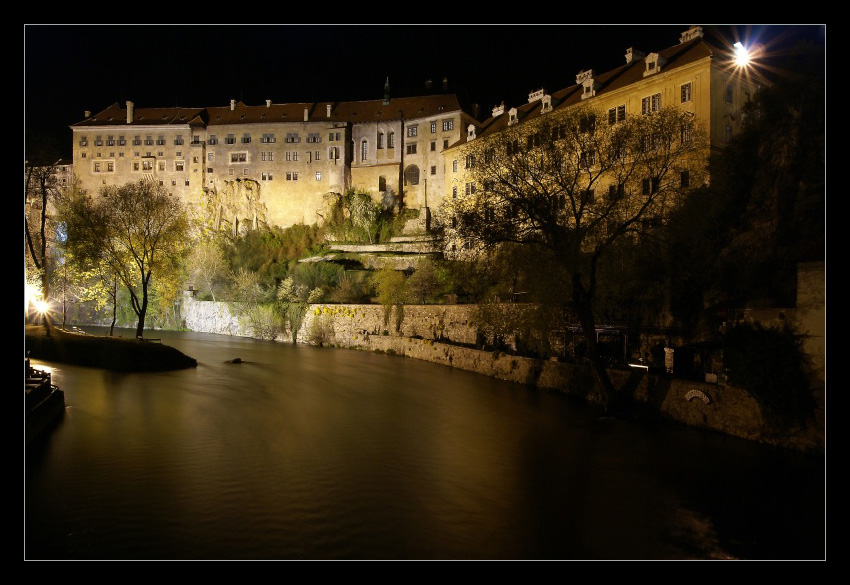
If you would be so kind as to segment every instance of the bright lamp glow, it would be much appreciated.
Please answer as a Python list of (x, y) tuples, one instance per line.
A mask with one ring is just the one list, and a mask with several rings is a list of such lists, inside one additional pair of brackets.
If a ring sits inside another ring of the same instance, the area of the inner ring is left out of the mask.
[(736, 65), (740, 67), (744, 67), (748, 65), (750, 61), (750, 57), (749, 52), (746, 47), (744, 47), (742, 43), (736, 42), (733, 46), (735, 50), (735, 61)]
[(49, 303), (43, 300), (39, 299), (32, 302), (32, 303), (37, 312), (41, 314), (46, 314), (49, 310)]

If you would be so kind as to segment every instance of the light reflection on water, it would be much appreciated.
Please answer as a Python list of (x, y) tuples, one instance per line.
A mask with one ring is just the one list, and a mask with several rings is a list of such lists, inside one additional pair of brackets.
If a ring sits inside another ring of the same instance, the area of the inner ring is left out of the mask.
[[(53, 380), (66, 392), (67, 416), (52, 432), (26, 449), (26, 558), (299, 559), (571, 559), (824, 558), (824, 460), (762, 447), (740, 440), (679, 427), (641, 425), (599, 418), (598, 410), (554, 392), (540, 391), (414, 360), (355, 351), (297, 346), (202, 334), (162, 332), (164, 340), (200, 361), (195, 370), (124, 375), (54, 363)], [(245, 363), (227, 363), (237, 356)]]

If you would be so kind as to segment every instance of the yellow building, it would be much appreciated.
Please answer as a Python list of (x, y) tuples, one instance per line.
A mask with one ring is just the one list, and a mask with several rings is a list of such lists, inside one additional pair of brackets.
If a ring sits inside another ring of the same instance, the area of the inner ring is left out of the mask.
[(102, 187), (142, 179), (155, 180), (182, 199), (213, 228), (236, 230), (267, 224), (285, 227), (293, 224), (321, 222), (326, 209), (327, 195), (355, 188), (369, 192), (375, 201), (417, 209), (443, 198), (443, 151), (459, 140), (461, 132), (473, 119), (462, 112), (455, 95), (445, 94), (418, 97), (349, 102), (248, 105), (232, 100), (229, 106), (200, 108), (136, 108), (132, 102), (114, 105), (72, 126), (74, 168), (83, 188), (94, 193)]
[(675, 106), (689, 113), (703, 126), (711, 149), (723, 148), (741, 127), (743, 107), (755, 93), (757, 86), (749, 80), (731, 63), (729, 51), (712, 46), (704, 39), (701, 27), (693, 27), (682, 33), (677, 45), (657, 52), (645, 53), (635, 48), (626, 48), (624, 65), (602, 74), (589, 69), (577, 73), (575, 85), (551, 93), (541, 90), (529, 94), (528, 102), (508, 109), (504, 103), (494, 108), (489, 119), (468, 126), (460, 142), (446, 152), (445, 192), (457, 195), (469, 189), (465, 158), (471, 142), (490, 139), (516, 125), (532, 128), (535, 122), (547, 117), (554, 118), (574, 108), (585, 106), (597, 112), (597, 124), (617, 125), (630, 117), (653, 113), (669, 106)]

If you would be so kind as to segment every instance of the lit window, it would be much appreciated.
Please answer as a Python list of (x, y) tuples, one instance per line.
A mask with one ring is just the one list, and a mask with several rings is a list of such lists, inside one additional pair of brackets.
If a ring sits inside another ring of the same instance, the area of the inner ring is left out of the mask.
[(368, 143), (365, 139), (361, 143), (361, 161), (366, 161), (368, 157)]
[(681, 103), (686, 103), (691, 101), (692, 97), (692, 83), (686, 83), (681, 86)]
[(431, 133), (436, 133), (437, 129), (437, 123), (434, 121), (432, 121), (430, 125), (431, 131)]
[(444, 120), (442, 126), (444, 131), (448, 131), (453, 130), (453, 120)]
[(394, 132), (390, 132), (388, 135), (387, 143), (387, 147), (390, 148), (394, 148)]
[(322, 177), (322, 173), (320, 172), (316, 172), (316, 181), (321, 181)]
[(416, 137), (418, 134), (418, 126), (411, 126), (407, 128), (407, 136), (410, 137)]
[(657, 93), (643, 98), (641, 104), (641, 111), (643, 115), (646, 115), (655, 112), (659, 111), (661, 108), (661, 94)]
[(180, 172), (184, 171), (184, 161), (175, 161), (175, 171)]

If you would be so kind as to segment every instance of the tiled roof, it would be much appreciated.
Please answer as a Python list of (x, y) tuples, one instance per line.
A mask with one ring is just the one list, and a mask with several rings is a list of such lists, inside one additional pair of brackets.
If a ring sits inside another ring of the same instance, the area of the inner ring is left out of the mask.
[[(172, 108), (134, 108), (134, 113), (132, 125), (153, 125), (184, 124), (197, 123), (203, 120), (205, 113), (204, 108), (190, 108), (174, 107)], [(72, 125), (74, 127), (101, 126), (127, 126), (127, 109), (116, 103), (106, 109), (79, 122)]]
[[(405, 120), (437, 116), (461, 110), (456, 96), (452, 94), (443, 94), (405, 98), (393, 98), (385, 105), (382, 100), (351, 102), (327, 102), (274, 104), (250, 106), (238, 101), (232, 106), (197, 108), (134, 108), (133, 125), (190, 124), (215, 125), (274, 122), (303, 122), (306, 108), (309, 122), (322, 122), (337, 123)], [(73, 125), (73, 127), (104, 126), (127, 126), (127, 109), (116, 103), (101, 112)], [(328, 117), (328, 105), (332, 113)]]
[[(597, 96), (616, 91), (643, 80), (644, 76), (646, 57), (628, 63), (605, 73), (595, 75), (594, 80), (598, 84), (595, 92)], [(666, 60), (662, 70), (666, 72), (712, 56), (716, 51), (700, 37), (661, 51), (657, 53)], [(582, 102), (582, 85), (577, 84), (551, 93), (553, 111), (576, 105)], [(476, 126), (476, 138), (496, 133), (508, 127), (510, 107), (506, 106), (503, 114), (487, 119)], [(542, 103), (539, 99), (531, 103), (526, 103), (516, 107), (518, 117), (520, 122), (533, 119), (541, 115)], [(466, 143), (465, 136), (455, 146)]]

